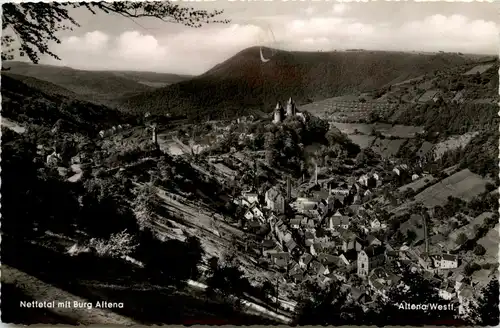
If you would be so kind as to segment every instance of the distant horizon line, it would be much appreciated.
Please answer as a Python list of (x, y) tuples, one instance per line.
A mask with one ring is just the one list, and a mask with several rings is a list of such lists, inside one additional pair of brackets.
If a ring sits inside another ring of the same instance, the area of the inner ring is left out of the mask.
[(347, 52), (377, 52), (419, 54), (434, 55), (445, 54), (454, 54), (468, 56), (490, 57), (495, 57), (496, 59), (500, 59), (500, 54), (475, 53), (456, 51), (431, 51), (409, 50), (381, 50), (358, 48), (332, 49), (333, 50), (291, 50), (278, 47), (273, 47), (262, 45), (255, 45), (243, 49), (237, 52), (226, 59), (208, 69), (202, 73), (198, 74), (176, 73), (162, 71), (158, 71), (134, 69), (90, 69), (80, 68), (64, 65), (40, 63), (36, 64), (28, 60), (27, 61), (19, 60), (10, 60), (2, 61), (2, 67), (4, 67), (4, 63), (21, 63), (36, 66), (36, 65), (54, 67), (64, 68), (81, 71), (100, 72), (136, 72), (158, 74), (165, 74), (176, 75), (182, 77), (196, 77), (204, 74), (225, 61), (245, 51), (261, 48), (272, 50), (288, 52), (305, 53), (324, 53)]

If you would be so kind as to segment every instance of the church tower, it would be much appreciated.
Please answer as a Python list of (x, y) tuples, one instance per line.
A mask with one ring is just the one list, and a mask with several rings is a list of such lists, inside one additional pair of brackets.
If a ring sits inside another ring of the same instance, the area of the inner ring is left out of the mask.
[(296, 110), (295, 103), (292, 98), (293, 97), (290, 97), (287, 104), (286, 109), (286, 113), (287, 117), (291, 117), (296, 115)]
[(278, 102), (275, 108), (274, 114), (273, 123), (279, 123), (283, 121), (284, 116), (284, 112), (283, 107), (281, 104), (281, 102)]

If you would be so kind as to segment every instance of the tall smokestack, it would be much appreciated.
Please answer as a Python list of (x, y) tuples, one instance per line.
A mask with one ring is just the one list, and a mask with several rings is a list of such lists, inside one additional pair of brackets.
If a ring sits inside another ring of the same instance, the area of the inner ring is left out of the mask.
[(315, 165), (315, 185), (319, 184), (318, 183), (318, 167), (316, 163)]
[(152, 129), (152, 140), (155, 145), (157, 144), (157, 137), (156, 126), (153, 126)]
[(291, 180), (289, 176), (287, 178), (287, 200), (290, 201), (291, 197)]
[(425, 252), (427, 256), (429, 253), (429, 246), (428, 235), (426, 219), (425, 215), (422, 215), (424, 228), (425, 244)]

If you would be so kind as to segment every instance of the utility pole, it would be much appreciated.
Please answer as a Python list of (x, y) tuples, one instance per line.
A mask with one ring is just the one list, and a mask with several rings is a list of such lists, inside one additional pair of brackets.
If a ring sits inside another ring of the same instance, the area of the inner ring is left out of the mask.
[(276, 313), (278, 313), (279, 305), (279, 288), (278, 281), (279, 279), (277, 275), (276, 278), (276, 297), (275, 295), (276, 299)]

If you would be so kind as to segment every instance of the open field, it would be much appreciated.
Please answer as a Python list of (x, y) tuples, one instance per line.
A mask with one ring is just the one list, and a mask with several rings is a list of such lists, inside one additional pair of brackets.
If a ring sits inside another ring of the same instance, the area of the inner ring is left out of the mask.
[(387, 131), (382, 133), (384, 135), (388, 137), (405, 138), (413, 138), (418, 134), (423, 132), (424, 131), (423, 127), (415, 126), (395, 125)]
[(437, 205), (442, 205), (446, 203), (449, 196), (460, 198), (464, 200), (469, 201), (476, 196), (485, 190), (485, 186), (488, 181), (478, 175), (471, 172), (467, 169), (464, 169), (441, 181), (426, 189), (417, 195), (415, 197), (415, 201), (423, 203), (426, 207), (431, 208)]
[(372, 125), (370, 124), (358, 123), (346, 123), (335, 122), (331, 123), (343, 133), (348, 135), (360, 133), (366, 135), (370, 135), (374, 130)]
[(15, 132), (20, 134), (25, 132), (26, 130), (26, 128), (21, 126), (21, 125), (6, 118), (2, 117), (0, 118), (1, 122), (1, 125)]
[(493, 216), (493, 213), (487, 212), (485, 212), (472, 219), (468, 224), (464, 226), (457, 229), (450, 233), (449, 238), (451, 241), (455, 242), (460, 234), (464, 233), (467, 237), (468, 239), (472, 239), (475, 237), (476, 233), (476, 227), (478, 227), (482, 226), (485, 220), (490, 217)]
[(483, 256), (485, 262), (490, 263), (498, 263), (498, 250), (500, 243), (500, 224), (497, 223), (494, 228), (489, 231), (486, 235), (476, 242), (481, 245), (486, 249), (486, 253)]
[(481, 65), (478, 65), (474, 67), (462, 75), (471, 75), (478, 74), (476, 73), (482, 74), (488, 70), (493, 67), (493, 64), (485, 64)]
[(406, 141), (405, 139), (397, 139), (393, 140), (387, 139), (383, 139), (377, 138), (371, 147), (373, 151), (379, 154), (384, 158), (388, 158), (396, 156), (400, 148)]
[(356, 144), (362, 149), (371, 147), (376, 137), (375, 136), (371, 136), (360, 134), (350, 134), (352, 135), (348, 135), (348, 137), (352, 142)]

